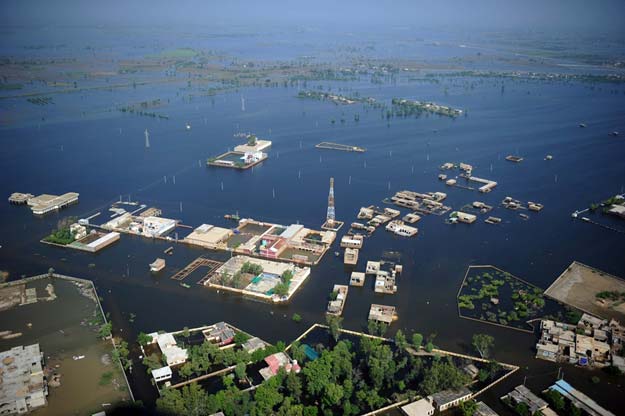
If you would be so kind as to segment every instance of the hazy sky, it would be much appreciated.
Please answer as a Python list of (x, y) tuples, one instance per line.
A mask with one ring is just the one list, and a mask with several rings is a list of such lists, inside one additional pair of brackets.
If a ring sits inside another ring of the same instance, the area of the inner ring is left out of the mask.
[(199, 24), (208, 26), (217, 24), (260, 25), (292, 24), (297, 25), (334, 24), (349, 28), (382, 28), (400, 25), (407, 25), (419, 27), (451, 27), (482, 30), (501, 29), (552, 31), (622, 32), (625, 13), (625, 0), (402, 0), (313, 0), (309, 1), (263, 0), (252, 1), (232, 0), (221, 1), (203, 0), (21, 0), (0, 0), (1, 10), (0, 19), (1, 25), (46, 24), (136, 24)]

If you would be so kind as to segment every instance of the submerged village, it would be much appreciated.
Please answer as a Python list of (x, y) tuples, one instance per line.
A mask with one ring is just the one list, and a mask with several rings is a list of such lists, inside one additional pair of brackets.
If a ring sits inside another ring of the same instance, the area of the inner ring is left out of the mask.
[[(611, 416), (624, 414), (622, 392), (625, 385), (625, 269), (620, 259), (625, 231), (625, 201), (620, 164), (623, 154), (621, 107), (625, 77), (619, 64), (603, 59), (598, 71), (587, 55), (556, 55), (563, 46), (545, 41), (527, 54), (516, 53), (530, 43), (519, 43), (508, 53), (451, 41), (411, 40), (436, 57), (429, 60), (380, 57), (396, 53), (395, 44), (362, 40), (357, 45), (332, 45), (315, 57), (300, 52), (293, 60), (244, 58), (228, 51), (229, 42), (258, 36), (260, 50), (282, 41), (221, 28), (223, 35), (203, 35), (221, 48), (154, 46), (139, 35), (130, 53), (93, 45), (69, 54), (64, 45), (24, 47), (28, 53), (43, 53), (39, 61), (12, 55), (0, 64), (1, 128), (20, 138), (16, 125), (41, 140), (38, 145), (15, 144), (3, 159), (10, 174), (0, 220), (7, 236), (0, 243), (0, 415), (236, 415), (541, 416)], [(92, 127), (87, 145), (70, 139), (80, 129), (63, 118), (79, 114), (80, 128)], [(26, 173), (49, 159), (58, 167), (39, 176)], [(589, 97), (605, 99), (584, 114), (574, 109)], [(553, 110), (556, 122), (526, 121)], [(568, 68), (569, 59), (587, 63), (591, 70)]]

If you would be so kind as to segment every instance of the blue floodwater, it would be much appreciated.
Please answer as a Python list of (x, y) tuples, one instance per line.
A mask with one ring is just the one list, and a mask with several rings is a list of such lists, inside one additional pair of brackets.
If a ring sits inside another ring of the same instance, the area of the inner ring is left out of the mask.
[[(309, 324), (323, 321), (327, 297), (335, 283), (348, 283), (350, 274), (332, 248), (288, 306), (273, 306), (219, 293), (194, 285), (187, 290), (168, 277), (200, 254), (223, 260), (227, 255), (177, 245), (160, 275), (151, 275), (147, 266), (171, 244), (124, 235), (116, 244), (96, 255), (46, 246), (38, 242), (65, 216), (109, 215), (108, 206), (119, 197), (162, 208), (164, 217), (175, 218), (195, 228), (203, 223), (232, 226), (222, 215), (231, 213), (286, 225), (298, 222), (317, 230), (325, 219), (329, 177), (335, 177), (336, 218), (351, 224), (361, 206), (377, 205), (398, 190), (447, 192), (446, 204), (458, 208), (477, 199), (497, 208), (489, 214), (503, 218), (502, 225), (485, 225), (482, 215), (474, 225), (446, 225), (443, 217), (425, 216), (417, 225), (420, 234), (414, 239), (397, 238), (382, 228), (365, 241), (357, 269), (362, 270), (367, 260), (378, 260), (386, 250), (399, 251), (404, 269), (395, 295), (374, 295), (371, 280), (362, 288), (351, 288), (343, 316), (346, 329), (364, 329), (370, 303), (395, 304), (400, 318), (389, 331), (436, 333), (437, 346), (467, 352), (471, 333), (482, 332), (496, 336), (495, 358), (527, 367), (485, 396), (491, 400), (529, 374), (528, 385), (541, 389), (552, 383), (557, 367), (533, 358), (534, 336), (458, 319), (455, 296), (466, 269), (470, 264), (492, 264), (545, 289), (574, 259), (625, 278), (625, 235), (571, 219), (571, 212), (620, 192), (625, 184), (625, 138), (608, 136), (611, 131), (625, 132), (625, 89), (622, 85), (504, 80), (486, 78), (448, 79), (435, 83), (402, 80), (377, 86), (364, 79), (349, 83), (309, 81), (309, 85), (344, 87), (386, 102), (395, 97), (429, 100), (467, 110), (467, 116), (451, 119), (432, 115), (386, 121), (379, 110), (297, 99), (298, 87), (248, 88), (219, 95), (181, 99), (179, 85), (161, 85), (54, 95), (55, 105), (36, 107), (22, 99), (1, 100), (0, 110), (15, 114), (15, 122), (0, 128), (2, 178), (0, 196), (14, 192), (47, 193), (80, 192), (80, 203), (55, 214), (36, 219), (27, 208), (0, 203), (0, 268), (10, 272), (10, 278), (41, 273), (51, 267), (64, 274), (93, 279), (116, 328), (131, 341), (139, 331), (171, 330), (224, 320), (270, 341), (295, 339)], [(232, 134), (247, 130), (274, 142), (267, 161), (247, 171), (205, 166), (205, 160), (240, 143)], [(443, 162), (464, 162), (474, 165), (474, 175), (499, 182), (491, 194), (447, 187), (436, 178)], [(171, 118), (162, 121), (115, 111), (116, 105), (159, 98), (172, 100), (161, 111)], [(545, 209), (526, 220), (498, 205), (505, 196), (542, 203)], [(141, 369), (130, 376), (138, 398), (154, 400), (154, 393)], [(367, 148), (363, 154), (318, 150), (313, 145), (328, 140)], [(625, 406), (624, 398), (614, 394), (615, 385), (595, 392), (598, 401), (613, 409)], [(572, 368), (565, 369), (578, 389), (588, 385), (589, 374)], [(625, 230), (625, 222), (596, 214), (595, 219)], [(236, 52), (247, 57), (254, 44), (228, 39), (240, 46)], [(525, 160), (517, 165), (503, 159), (509, 154), (521, 154)], [(150, 130), (150, 149), (144, 147), (144, 129)], [(291, 322), (293, 312), (304, 317), (301, 324)], [(137, 314), (133, 323), (127, 322), (130, 313)], [(245, 97), (245, 112), (241, 108), (241, 96)]]

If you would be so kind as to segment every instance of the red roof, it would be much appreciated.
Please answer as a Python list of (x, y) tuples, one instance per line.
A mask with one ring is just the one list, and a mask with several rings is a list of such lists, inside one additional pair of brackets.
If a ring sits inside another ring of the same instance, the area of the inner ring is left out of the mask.
[(271, 371), (274, 375), (277, 374), (278, 371), (280, 367), (280, 362), (278, 358), (274, 355), (271, 355), (265, 358), (265, 362), (268, 364)]

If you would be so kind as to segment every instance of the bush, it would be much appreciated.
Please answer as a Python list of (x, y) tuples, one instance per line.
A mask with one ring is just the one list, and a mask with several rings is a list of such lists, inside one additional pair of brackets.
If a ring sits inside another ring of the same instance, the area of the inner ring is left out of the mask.
[(99, 381), (99, 385), (101, 386), (105, 386), (111, 384), (114, 374), (112, 374), (114, 373), (109, 371), (102, 374)]
[(235, 344), (239, 345), (245, 343), (248, 339), (249, 341), (250, 336), (242, 332), (237, 332), (234, 337), (233, 340)]
[(292, 320), (297, 323), (301, 322), (302, 321), (302, 317), (299, 314), (295, 313), (292, 316)]

